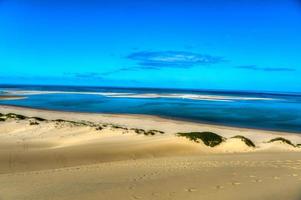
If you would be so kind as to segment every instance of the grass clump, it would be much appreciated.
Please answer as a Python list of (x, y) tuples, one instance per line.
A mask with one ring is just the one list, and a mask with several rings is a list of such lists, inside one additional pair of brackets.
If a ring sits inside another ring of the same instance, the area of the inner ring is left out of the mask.
[(159, 130), (158, 130), (153, 129), (148, 131), (151, 135), (160, 134), (164, 134), (164, 132)]
[(29, 124), (32, 125), (38, 125), (40, 124), (36, 121), (30, 121)]
[(47, 120), (39, 117), (32, 117), (32, 119), (39, 121), (45, 121)]
[(96, 131), (100, 131), (103, 130), (103, 127), (99, 126), (95, 128)]
[(281, 137), (277, 137), (277, 138), (272, 139), (269, 141), (267, 142), (270, 143), (278, 141), (285, 143), (294, 147), (296, 146), (289, 140)]
[(113, 125), (115, 124), (111, 125), (112, 128), (119, 129), (124, 129), (124, 127), (117, 125)]
[(241, 139), (247, 146), (255, 148), (253, 147), (256, 147), (254, 143), (249, 139), (243, 136), (239, 135), (232, 137), (233, 138)]
[(132, 130), (137, 134), (143, 134), (147, 136), (152, 135), (152, 136), (158, 134), (164, 134), (164, 132), (162, 131), (157, 130), (153, 129), (151, 130), (147, 130), (135, 128), (131, 128), (130, 130)]
[(1, 122), (6, 121), (6, 116), (1, 113), (0, 114), (0, 121), (3, 121)]
[(135, 133), (139, 134), (143, 134), (147, 135), (145, 130), (141, 129), (139, 129), (133, 128), (132, 131), (133, 129)]
[(66, 120), (60, 119), (56, 119), (51, 121), (58, 123), (56, 124), (68, 124), (74, 126), (88, 126), (88, 124), (86, 124), (86, 123), (82, 121), (81, 122)]
[(185, 137), (192, 141), (199, 143), (199, 140), (202, 140), (205, 145), (212, 147), (216, 146), (223, 142), (225, 139), (219, 135), (215, 133), (211, 132), (189, 132), (187, 133), (177, 133), (177, 136), (184, 137)]
[(5, 115), (7, 116), (5, 117), (9, 118), (23, 120), (27, 119), (27, 117), (22, 115), (11, 113), (9, 113)]
[(148, 136), (149, 135), (155, 135), (157, 133), (154, 131), (150, 130), (148, 131), (144, 131), (144, 135)]

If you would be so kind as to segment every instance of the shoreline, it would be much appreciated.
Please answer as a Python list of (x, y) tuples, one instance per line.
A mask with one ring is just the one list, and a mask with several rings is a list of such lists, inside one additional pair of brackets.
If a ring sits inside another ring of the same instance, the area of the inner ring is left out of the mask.
[(113, 117), (111, 116), (120, 117), (128, 117), (133, 118), (140, 117), (146, 119), (168, 121), (183, 123), (188, 124), (192, 124), (208, 126), (229, 129), (235, 129), (244, 130), (251, 131), (249, 130), (261, 131), (279, 134), (287, 134), (300, 135), (301, 137), (301, 130), (300, 132), (294, 131), (286, 131), (273, 129), (263, 128), (250, 127), (231, 125), (212, 123), (203, 121), (186, 119), (186, 118), (171, 117), (159, 115), (136, 114), (112, 113), (108, 113), (88, 112), (75, 111), (61, 110), (57, 110), (41, 108), (36, 108), (28, 106), (18, 106), (12, 105), (0, 104), (0, 111), (2, 108), (7, 109), (5, 108), (12, 109), (21, 110), (23, 109), (36, 112), (43, 111), (51, 112), (56, 113), (74, 114), (91, 115), (98, 115), (108, 117)]
[(238, 127), (217, 125), (178, 120), (164, 118), (157, 116), (151, 115), (129, 114), (107, 114), (79, 112), (71, 112), (41, 109), (29, 108), (14, 106), (4, 106), (0, 105), (0, 113), (12, 113), (24, 115), (30, 117), (41, 117), (50, 120), (55, 120), (59, 119), (75, 121), (85, 121), (99, 123), (110, 124), (127, 128), (131, 128), (148, 130), (157, 129), (173, 136), (177, 133), (184, 132), (213, 132), (223, 137), (227, 138), (241, 135), (250, 139), (256, 143), (263, 143), (276, 137), (285, 137), (297, 144), (301, 144), (301, 134), (288, 132), (257, 129), (243, 128)]
[(20, 96), (6, 95), (0, 95), (0, 100), (15, 100), (28, 98), (25, 96)]

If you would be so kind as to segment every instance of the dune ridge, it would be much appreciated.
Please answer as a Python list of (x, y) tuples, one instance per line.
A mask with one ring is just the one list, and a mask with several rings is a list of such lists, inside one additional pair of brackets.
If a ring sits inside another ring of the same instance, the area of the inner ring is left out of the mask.
[(300, 151), (301, 135), (280, 132), (209, 125), (165, 119), (153, 116), (131, 115), (116, 115), (62, 112), (5, 106), (0, 106), (0, 185), (0, 199), (128, 199), (209, 199), (277, 199), (281, 200), (286, 199), (298, 200), (301, 195), (301, 155)]

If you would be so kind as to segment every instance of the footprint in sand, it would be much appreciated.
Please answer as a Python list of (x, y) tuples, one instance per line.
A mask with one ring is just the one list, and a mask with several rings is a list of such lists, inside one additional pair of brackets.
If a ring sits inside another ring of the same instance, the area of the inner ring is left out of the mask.
[(132, 195), (132, 199), (142, 199), (142, 198), (136, 195)]
[(129, 186), (128, 188), (129, 190), (133, 190), (134, 188), (134, 186)]
[(241, 185), (241, 183), (239, 182), (232, 182), (231, 184), (234, 186)]
[(151, 193), (152, 196), (160, 196), (160, 193), (152, 192), (154, 193)]
[(252, 182), (259, 183), (263, 181), (260, 179), (254, 179), (256, 180), (252, 180)]
[(225, 186), (217, 185), (215, 188), (219, 190), (219, 189), (223, 189), (224, 187)]
[(195, 188), (188, 188), (184, 190), (187, 192), (196, 192), (198, 190)]

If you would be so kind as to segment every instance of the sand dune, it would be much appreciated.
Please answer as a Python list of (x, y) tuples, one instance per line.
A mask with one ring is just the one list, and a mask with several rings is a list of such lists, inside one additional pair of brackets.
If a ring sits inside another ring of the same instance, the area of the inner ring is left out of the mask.
[[(34, 118), (27, 118), (23, 120), (10, 118), (0, 122), (0, 199), (173, 199), (301, 199), (301, 148), (279, 141), (267, 142), (274, 138), (281, 137), (289, 140), (294, 144), (301, 144), (301, 136), (296, 134), (218, 126), (170, 120), (152, 116), (128, 115), (110, 115), (60, 112), (30, 109), (5, 106), (0, 106), (0, 113), (6, 114), (11, 113), (21, 114), (28, 117), (39, 117), (47, 120), (39, 121)], [(215, 147), (206, 146), (202, 141), (198, 143), (183, 137), (177, 137), (176, 132), (211, 131), (220, 135), (226, 139)], [(136, 129), (151, 130), (155, 129), (164, 133), (157, 132), (153, 135), (138, 134)], [(239, 134), (253, 141), (256, 147), (248, 146), (241, 138), (231, 138)], [(65, 120), (80, 122), (79, 124), (63, 121)]]

